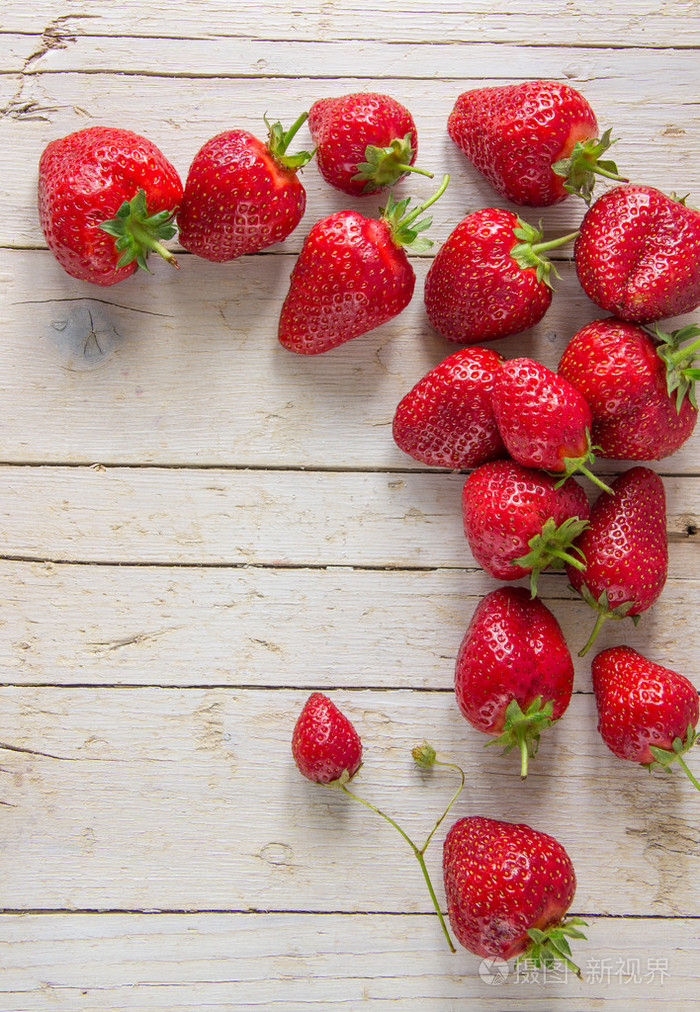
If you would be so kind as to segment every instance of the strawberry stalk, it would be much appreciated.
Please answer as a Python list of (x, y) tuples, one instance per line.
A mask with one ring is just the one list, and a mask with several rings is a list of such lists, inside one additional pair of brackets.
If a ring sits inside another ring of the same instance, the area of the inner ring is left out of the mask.
[(291, 170), (295, 171), (301, 168), (309, 162), (313, 156), (314, 152), (301, 151), (291, 155), (287, 154), (288, 147), (298, 131), (308, 118), (308, 112), (303, 112), (286, 132), (279, 121), (271, 124), (264, 115), (263, 119), (268, 130), (268, 149), (273, 158), (281, 165)]
[(535, 755), (538, 749), (541, 731), (553, 724), (553, 704), (551, 700), (543, 705), (542, 696), (537, 696), (524, 712), (516, 699), (512, 699), (505, 711), (504, 730), (484, 747), (499, 745), (503, 747), (503, 755), (509, 752), (515, 747), (519, 748), (521, 759), (521, 779), (526, 779), (528, 772), (528, 760)]
[(645, 764), (649, 770), (661, 769), (668, 773), (672, 772), (672, 763), (677, 762), (696, 789), (700, 792), (700, 784), (688, 767), (683, 757), (684, 753), (688, 752), (696, 743), (698, 736), (694, 728), (689, 724), (686, 733), (685, 741), (678, 736), (673, 740), (671, 750), (663, 749), (653, 746), (649, 746), (651, 752), (654, 757), (654, 762)]
[(368, 144), (364, 153), (366, 161), (359, 163), (356, 167), (358, 172), (350, 178), (366, 182), (364, 192), (369, 193), (376, 189), (392, 185), (408, 172), (414, 172), (432, 178), (435, 174), (409, 163), (414, 155), (410, 131), (402, 138), (394, 138), (386, 148)]
[(596, 622), (587, 642), (582, 649), (578, 652), (578, 656), (583, 657), (593, 645), (604, 622), (610, 619), (622, 619), (630, 616), (635, 625), (639, 622), (639, 614), (629, 615), (633, 602), (626, 602), (612, 608), (608, 604), (607, 591), (603, 591), (599, 599), (595, 599), (588, 587), (584, 583), (580, 592), (584, 601), (597, 611)]
[(582, 977), (580, 968), (573, 962), (568, 938), (587, 938), (579, 929), (579, 926), (587, 926), (587, 922), (579, 917), (570, 917), (544, 931), (536, 928), (528, 929), (528, 933), (533, 943), (517, 958), (516, 963), (526, 959), (537, 967), (544, 966), (548, 968), (559, 962), (564, 964), (575, 973), (578, 978)]
[(430, 197), (409, 213), (406, 212), (410, 203), (410, 197), (397, 202), (390, 193), (385, 207), (381, 209), (381, 217), (386, 223), (390, 230), (394, 242), (399, 246), (411, 249), (415, 252), (424, 252), (433, 245), (433, 241), (419, 234), (429, 228), (432, 223), (431, 217), (417, 221), (421, 214), (436, 201), (445, 192), (450, 179), (449, 175), (445, 174), (436, 192)]
[(603, 491), (610, 494), (614, 494), (612, 489), (593, 473), (588, 466), (588, 464), (593, 464), (595, 460), (593, 450), (598, 448), (591, 445), (590, 434), (587, 430), (586, 435), (587, 442), (586, 453), (579, 457), (569, 457), (563, 458), (564, 470), (564, 475), (557, 483), (555, 488), (561, 487), (569, 477), (571, 477), (575, 472), (579, 472), (584, 475)]
[(465, 778), (463, 770), (458, 765), (437, 760), (435, 751), (428, 743), (414, 748), (412, 753), (415, 761), (422, 768), (428, 768), (434, 765), (456, 770), (460, 776), (460, 784), (421, 847), (417, 846), (398, 823), (394, 819), (365, 799), (357, 795), (346, 786), (346, 778), (342, 777), (329, 786), (337, 786), (347, 795), (380, 816), (395, 829), (408, 844), (417, 860), (424, 878), (436, 913), (451, 952), (455, 954), (456, 950), (449, 932), (436, 895), (425, 861), (425, 853), (434, 835), (464, 788)]
[(157, 253), (175, 268), (180, 269), (175, 257), (161, 242), (170, 239), (178, 232), (173, 222), (175, 210), (163, 210), (152, 215), (148, 214), (145, 191), (140, 188), (133, 198), (121, 204), (114, 218), (98, 223), (98, 228), (115, 238), (115, 249), (122, 254), (117, 263), (118, 268), (124, 266), (135, 260), (139, 268), (149, 271), (146, 260), (151, 252)]
[[(528, 542), (529, 553), (513, 560), (514, 564), (530, 571), (530, 586), (532, 599), (537, 595), (537, 586), (539, 574), (548, 567), (568, 564), (581, 571), (585, 568), (585, 559), (580, 549), (575, 546), (574, 542), (588, 525), (588, 521), (574, 517), (570, 517), (557, 527), (553, 517), (549, 517), (538, 534), (534, 535)], [(576, 557), (575, 552), (582, 558)]]
[(543, 232), (518, 217), (517, 222), (517, 227), (513, 229), (513, 235), (519, 241), (510, 249), (510, 256), (522, 269), (534, 269), (536, 273), (536, 279), (553, 288), (549, 275), (553, 272), (557, 278), (561, 278), (552, 262), (543, 254), (564, 244), (571, 241), (577, 237), (578, 232), (574, 232), (558, 238), (543, 242)]
[(599, 159), (615, 142), (611, 138), (611, 130), (607, 129), (599, 138), (592, 138), (575, 144), (569, 157), (557, 161), (552, 166), (553, 172), (565, 178), (564, 188), (570, 193), (580, 196), (588, 205), (591, 201), (596, 175), (620, 182), (629, 182), (627, 178), (620, 175), (614, 161)]

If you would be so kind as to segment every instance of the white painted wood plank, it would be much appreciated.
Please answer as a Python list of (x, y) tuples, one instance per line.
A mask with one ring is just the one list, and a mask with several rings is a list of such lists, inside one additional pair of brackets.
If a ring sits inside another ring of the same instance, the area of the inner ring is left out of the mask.
[(69, 11), (61, 0), (42, 0), (34, 5), (22, 0), (3, 16), (3, 28), (7, 31), (36, 33), (45, 29), (49, 38), (83, 34), (202, 38), (220, 35), (237, 39), (249, 37), (262, 40), (301, 39), (319, 40), (380, 38), (393, 42), (428, 40), (439, 44), (448, 41), (527, 41), (537, 44), (559, 44), (565, 40), (576, 44), (611, 45), (680, 46), (697, 44), (699, 33), (690, 0), (657, 3), (652, 0), (616, 0), (607, 7), (604, 17), (581, 0), (571, 3), (561, 0), (514, 0), (506, 10), (495, 10), (487, 0), (472, 0), (467, 9), (459, 0), (444, 0), (428, 6), (421, 0), (403, 0), (400, 10), (388, 4), (378, 5), (372, 0), (355, 0), (319, 4), (311, 0), (303, 0), (291, 7), (269, 2), (250, 7), (232, 7), (223, 0), (209, 0), (195, 9), (185, 0), (176, 0), (165, 9), (155, 4), (143, 4), (135, 17), (131, 5), (94, 4)]
[[(305, 781), (290, 756), (291, 731), (308, 691), (24, 688), (2, 687), (3, 741), (57, 758), (14, 752), (3, 753), (3, 845), (0, 851), (0, 905), (3, 909), (252, 910), (355, 912), (425, 912), (432, 909), (414, 857), (399, 836), (377, 816), (341, 794)], [(513, 755), (501, 756), (483, 748), (485, 738), (464, 722), (451, 694), (436, 692), (336, 690), (332, 696), (357, 727), (365, 745), (364, 766), (353, 782), (356, 791), (396, 817), (410, 835), (424, 838), (455, 785), (448, 771), (427, 776), (412, 765), (409, 749), (428, 735), (441, 754), (464, 764), (469, 782), (452, 813), (455, 818), (471, 813), (528, 822), (560, 839), (569, 852), (579, 877), (575, 909), (604, 915), (700, 916), (700, 852), (696, 793), (683, 776), (653, 775), (613, 757), (596, 734), (593, 695), (576, 694), (565, 717), (544, 738), (527, 782), (521, 783)], [(440, 881), (442, 829), (427, 855), (432, 874)]]
[[(4, 556), (30, 560), (208, 565), (328, 566), (341, 565), (404, 568), (463, 568), (471, 558), (462, 530), (461, 492), (465, 477), (459, 473), (363, 473), (208, 469), (17, 467), (3, 467), (0, 491), (0, 525)], [(665, 479), (670, 550), (669, 575), (679, 578), (697, 576), (695, 532), (700, 506), (699, 480), (672, 476)]]
[[(3, 602), (0, 630), (0, 682), (17, 684), (308, 687), (330, 686), (452, 690), (455, 656), (471, 615), (482, 596), (499, 585), (480, 571), (446, 570), (419, 572), (339, 569), (191, 568), (61, 565), (4, 562), (0, 568)], [(631, 623), (608, 622), (599, 636), (598, 650), (626, 640), (642, 653), (694, 677), (698, 674), (696, 637), (687, 635), (686, 616), (700, 607), (699, 583), (671, 578), (658, 602), (635, 629)], [(557, 618), (574, 655), (577, 691), (590, 692), (590, 659), (576, 657), (593, 623), (593, 613), (567, 588), (564, 575), (542, 575), (539, 593)]]
[[(394, 468), (417, 471), (423, 467), (396, 447), (390, 434), (395, 405), (426, 371), (460, 346), (436, 336), (426, 318), (422, 295), (428, 260), (416, 258), (417, 290), (409, 307), (391, 322), (326, 354), (312, 357), (295, 355), (278, 345), (276, 324), (294, 258), (273, 256), (247, 257), (222, 269), (192, 257), (184, 258), (181, 280), (164, 265), (154, 265), (154, 276), (133, 277), (117, 290), (97, 290), (67, 277), (49, 253), (0, 251), (0, 281), (6, 285), (5, 311), (0, 320), (0, 359), (3, 363), (6, 409), (0, 421), (0, 462), (128, 463), (281, 467)], [(574, 330), (602, 314), (583, 294), (570, 264), (560, 264), (561, 275), (551, 308), (541, 322), (529, 332), (493, 344), (506, 358), (526, 353), (555, 368)], [(111, 355), (100, 360), (93, 338), (87, 342), (88, 361), (66, 338), (64, 328), (70, 313), (85, 309), (107, 313), (117, 331)], [(700, 443), (694, 435), (675, 455), (658, 464), (664, 473), (697, 474), (700, 469)], [(599, 461), (601, 471), (619, 466)]]
[(5, 915), (0, 918), (0, 937), (5, 955), (0, 994), (1, 1012), (24, 1012), (108, 1010), (123, 1012), (170, 1012), (174, 1009), (315, 1008), (415, 1009), (424, 1012), (516, 1008), (521, 1012), (538, 1012), (554, 1003), (574, 1002), (581, 1012), (603, 1007), (619, 1012), (638, 1007), (648, 1010), (691, 1003), (700, 995), (696, 969), (700, 948), (696, 924), (691, 920), (637, 920), (589, 918), (588, 940), (576, 944), (584, 981), (541, 974), (528, 978), (513, 966), (506, 982), (490, 985), (478, 975), (479, 960), (462, 949), (455, 956), (443, 949), (434, 919), (428, 916), (341, 915), (311, 916), (283, 914), (238, 915), (209, 913), (188, 915)]

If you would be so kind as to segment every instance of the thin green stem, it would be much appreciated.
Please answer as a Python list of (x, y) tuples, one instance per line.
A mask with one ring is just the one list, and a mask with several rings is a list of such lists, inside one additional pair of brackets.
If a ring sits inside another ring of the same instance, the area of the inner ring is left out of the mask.
[(421, 174), (430, 178), (434, 178), (434, 173), (415, 166), (401, 163), (400, 163), (395, 167), (403, 173), (413, 172), (416, 173)]
[(173, 253), (169, 250), (146, 229), (142, 228), (140, 223), (132, 218), (129, 224), (129, 230), (136, 241), (145, 248), (157, 253), (169, 263), (177, 269), (179, 269), (179, 265)]
[(691, 772), (683, 758), (681, 754), (678, 754), (677, 759), (681, 767), (697, 790), (700, 791), (700, 784)]
[(284, 135), (283, 140), (282, 147), (279, 153), (282, 154), (286, 152), (291, 141), (298, 131), (308, 118), (308, 111), (303, 112), (291, 126)]
[(627, 177), (623, 177), (622, 175), (606, 170), (595, 163), (589, 167), (591, 171), (601, 176), (620, 182), (626, 182), (628, 181)]
[(551, 553), (553, 557), (558, 558), (582, 572), (586, 567), (586, 563), (579, 558), (563, 550), (553, 550)]
[(399, 227), (402, 229), (409, 225), (422, 213), (438, 199), (445, 191), (449, 182), (450, 178), (449, 174), (445, 174), (437, 191), (429, 198), (413, 210), (412, 212), (399, 222)]
[(674, 366), (690, 357), (695, 357), (695, 353), (700, 351), (700, 337), (698, 339), (686, 345), (679, 347), (674, 353), (667, 356), (666, 360), (673, 366)]
[(460, 775), (461, 780), (460, 784), (450, 800), (447, 806), (435, 824), (421, 849), (421, 853), (425, 853), (430, 842), (435, 833), (449, 812), (451, 808), (459, 796), (465, 784), (465, 775), (463, 770), (455, 764), (443, 762), (436, 759), (432, 764), (456, 770)]
[(593, 473), (585, 464), (580, 463), (577, 469), (603, 491), (608, 493), (614, 495), (613, 490)]
[(528, 761), (529, 757), (528, 746), (525, 734), (521, 732), (516, 734), (521, 756), (521, 768), (520, 770), (521, 780), (526, 780), (528, 773)]
[(546, 242), (539, 243), (531, 245), (533, 252), (537, 254), (552, 249), (557, 248), (565, 243), (574, 240), (580, 232), (576, 231), (557, 239), (553, 239)]
[(592, 632), (585, 646), (578, 652), (578, 656), (582, 657), (586, 654), (593, 644), (602, 626), (608, 617), (607, 613), (601, 610), (598, 613), (596, 621)]

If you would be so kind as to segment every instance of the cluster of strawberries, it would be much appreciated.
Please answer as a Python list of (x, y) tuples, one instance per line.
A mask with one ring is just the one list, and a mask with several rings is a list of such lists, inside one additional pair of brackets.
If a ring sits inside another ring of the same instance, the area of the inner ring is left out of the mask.
[[(611, 142), (584, 97), (566, 84), (535, 80), (518, 85), (470, 90), (459, 97), (448, 121), (448, 134), (500, 195), (517, 205), (548, 206), (578, 193), (589, 205), (577, 232), (551, 241), (512, 211), (489, 207), (468, 214), (445, 240), (427, 274), (424, 296), (428, 318), (442, 337), (463, 345), (418, 382), (396, 408), (392, 433), (399, 448), (426, 465), (469, 470), (462, 497), (464, 531), (475, 560), (494, 578), (508, 581), (530, 576), (530, 589), (501, 587), (479, 603), (459, 650), (455, 671), (456, 702), (467, 720), (507, 750), (518, 748), (523, 777), (543, 731), (562, 716), (570, 702), (573, 680), (572, 658), (556, 619), (537, 596), (538, 575), (549, 566), (564, 565), (571, 584), (597, 613), (587, 652), (605, 619), (637, 618), (658, 599), (668, 573), (664, 484), (651, 468), (635, 465), (608, 486), (590, 470), (595, 456), (632, 461), (656, 460), (675, 452), (691, 434), (699, 414), (693, 391), (700, 327), (663, 334), (656, 322), (700, 306), (700, 212), (650, 186), (630, 184), (604, 156)], [(39, 214), (47, 243), (69, 275), (104, 286), (122, 281), (155, 252), (175, 263), (164, 243), (177, 233), (184, 249), (214, 262), (228, 261), (284, 240), (305, 212), (305, 192), (296, 173), (314, 156), (326, 181), (354, 197), (389, 187), (416, 169), (417, 133), (409, 110), (385, 94), (366, 93), (319, 100), (287, 130), (269, 123), (266, 144), (243, 130), (226, 131), (209, 140), (195, 156), (183, 187), (176, 170), (149, 140), (127, 131), (95, 126), (48, 144), (39, 167)], [(461, 944), (480, 955), (572, 964), (568, 938), (581, 937), (578, 918), (563, 919), (576, 890), (573, 866), (561, 843), (527, 826), (474, 817), (457, 821), (444, 844), (444, 876), (450, 921)], [(414, 295), (415, 275), (405, 250), (427, 250), (425, 211), (450, 183), (445, 175), (435, 193), (415, 209), (390, 195), (378, 219), (347, 209), (315, 222), (303, 243), (280, 315), (278, 338), (283, 346), (302, 355), (325, 352), (399, 315)], [(679, 764), (699, 789), (682, 756), (695, 743), (699, 696), (689, 680), (622, 645), (599, 653), (591, 664), (601, 735), (615, 754), (654, 769)], [(587, 324), (568, 343), (556, 373), (529, 357), (509, 360), (481, 345), (536, 325), (552, 302), (550, 249), (575, 239), (574, 262), (582, 289), (609, 317)], [(314, 692), (297, 720), (291, 750), (304, 776), (345, 790), (361, 764), (362, 746), (354, 727), (326, 696)], [(425, 849), (457, 797), (459, 789), (420, 848), (393, 820), (362, 799), (398, 830), (418, 859), (449, 944), (454, 949), (425, 866)], [(316, 150), (290, 155), (289, 144), (307, 118)], [(430, 745), (413, 750), (418, 765), (459, 767), (439, 761)], [(575, 474), (584, 474), (602, 489), (592, 508)], [(618, 183), (592, 202), (596, 174)]]

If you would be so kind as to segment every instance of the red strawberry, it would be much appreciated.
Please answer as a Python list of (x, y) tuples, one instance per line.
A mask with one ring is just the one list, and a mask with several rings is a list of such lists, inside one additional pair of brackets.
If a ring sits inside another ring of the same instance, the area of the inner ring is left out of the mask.
[(564, 83), (544, 80), (534, 80), (512, 85), (479, 88), (465, 92), (458, 97), (448, 121), (448, 134), (496, 191), (509, 200), (520, 205), (547, 206), (564, 200), (570, 192), (589, 200), (595, 180), (594, 173), (617, 179), (621, 179), (613, 162), (598, 160), (611, 144), (609, 130), (598, 140), (598, 125), (593, 110), (582, 95)]
[(541, 468), (568, 476), (578, 470), (585, 474), (601, 488), (608, 489), (586, 466), (593, 462), (590, 434), (592, 419), (591, 410), (583, 397), (568, 381), (537, 361), (527, 358), (515, 358), (506, 362), (495, 372), (492, 388), (492, 400), (496, 421), (506, 449), (515, 460), (527, 467)]
[(349, 194), (356, 195), (377, 192), (396, 183), (411, 170), (432, 177), (432, 173), (414, 167), (417, 150), (417, 135), (414, 120), (408, 109), (390, 96), (370, 91), (317, 100), (311, 107), (309, 113), (309, 127), (317, 147), (316, 152), (318, 169), (329, 184)]
[(700, 211), (649, 186), (625, 185), (608, 190), (589, 208), (582, 222), (574, 253), (576, 268), (580, 284), (590, 299), (605, 310), (624, 320), (641, 323), (689, 312), (700, 305)]
[(73, 277), (102, 286), (113, 285), (134, 273), (138, 267), (147, 269), (146, 259), (153, 250), (177, 267), (175, 257), (161, 243), (176, 233), (172, 220), (182, 197), (182, 185), (177, 171), (151, 141), (128, 130), (99, 126), (93, 126), (53, 141), (45, 148), (39, 163), (38, 204), (40, 223), (49, 248), (67, 273)]
[(542, 242), (542, 233), (528, 225), (512, 212), (495, 208), (485, 208), (468, 214), (450, 234), (433, 261), (425, 280), (425, 305), (430, 322), (446, 339), (467, 343), (495, 340), (525, 330), (538, 322), (550, 306), (552, 294), (549, 276), (552, 265), (542, 253), (573, 238), (575, 233), (550, 242)]
[(531, 594), (535, 597), (539, 572), (552, 565), (563, 566), (565, 562), (580, 568), (585, 564), (568, 550), (586, 526), (590, 510), (584, 490), (570, 477), (560, 486), (555, 477), (534, 469), (527, 468), (511, 460), (495, 460), (476, 468), (465, 482), (462, 495), (462, 512), (464, 532), (475, 560), (493, 577), (504, 580), (515, 580), (530, 574)]
[(282, 345), (298, 354), (318, 354), (329, 350), (382, 324), (400, 313), (409, 304), (415, 285), (415, 274), (403, 247), (424, 251), (432, 243), (419, 234), (431, 223), (429, 218), (416, 222), (416, 218), (444, 192), (450, 177), (445, 176), (437, 192), (412, 212), (404, 216), (410, 200), (395, 202), (390, 194), (380, 220), (369, 218), (355, 211), (341, 211), (320, 220), (310, 230), (291, 274), (289, 290), (281, 311), (278, 336)]
[(629, 460), (656, 460), (672, 454), (688, 439), (696, 424), (698, 412), (694, 391), (694, 379), (700, 374), (692, 366), (700, 340), (683, 347), (683, 341), (700, 336), (700, 327), (690, 326), (665, 335), (657, 329), (654, 337), (639, 326), (612, 318), (590, 322), (575, 334), (565, 349), (558, 370), (587, 400), (593, 416), (591, 437), (599, 456)]
[(359, 736), (351, 723), (327, 696), (319, 692), (315, 692), (310, 695), (297, 720), (292, 737), (292, 754), (301, 773), (310, 780), (318, 783), (329, 784), (337, 781), (346, 782), (356, 774), (362, 762), (362, 744)]
[(287, 147), (309, 114), (303, 113), (285, 134), (279, 121), (271, 125), (265, 121), (269, 131), (268, 142), (264, 143), (249, 132), (239, 129), (222, 132), (205, 143), (195, 156), (187, 176), (183, 201), (178, 217), (180, 243), (189, 251), (211, 261), (222, 262), (264, 249), (285, 239), (298, 225), (305, 211), (306, 193), (296, 173), (313, 155), (305, 151), (289, 155)]
[(504, 587), (487, 594), (477, 606), (459, 649), (455, 669), (455, 695), (461, 714), (478, 730), (498, 736), (494, 741), (508, 751), (517, 745), (521, 755), (521, 776), (527, 776), (528, 756), (535, 755), (541, 731), (560, 718), (568, 706), (572, 692), (574, 671), (571, 657), (559, 625), (553, 615), (539, 599), (531, 597), (525, 588)]
[(564, 847), (552, 837), (528, 826), (475, 816), (458, 820), (447, 833), (443, 850), (443, 871), (449, 918), (458, 940), (465, 948), (481, 957), (497, 957), (504, 960), (520, 956), (538, 965), (550, 966), (561, 961), (580, 976), (580, 971), (571, 960), (568, 938), (585, 938), (577, 927), (586, 923), (575, 917), (563, 920), (575, 895), (576, 877), (572, 863)]
[(573, 587), (598, 614), (593, 633), (579, 655), (585, 654), (594, 641), (605, 619), (630, 617), (634, 619), (654, 603), (663, 589), (666, 580), (668, 560), (665, 497), (662, 479), (648, 468), (636, 466), (623, 473), (613, 482), (610, 493), (603, 493), (593, 505), (588, 526), (576, 541), (576, 546), (584, 555), (586, 563), (583, 571), (567, 566), (567, 574)]
[(603, 651), (594, 658), (592, 665), (592, 678), (598, 712), (598, 730), (606, 744), (618, 757), (656, 769), (670, 770), (676, 760), (699, 790), (700, 785), (690, 772), (682, 756), (695, 744), (699, 710), (698, 691), (685, 676), (651, 661), (628, 646), (618, 646)]
[(494, 419), (490, 393), (493, 374), (503, 361), (502, 356), (490, 349), (471, 347), (454, 352), (423, 377), (402, 399), (397, 407), (393, 422), (393, 438), (400, 449), (421, 462), (434, 466), (456, 469), (470, 468), (504, 454), (504, 448)]

